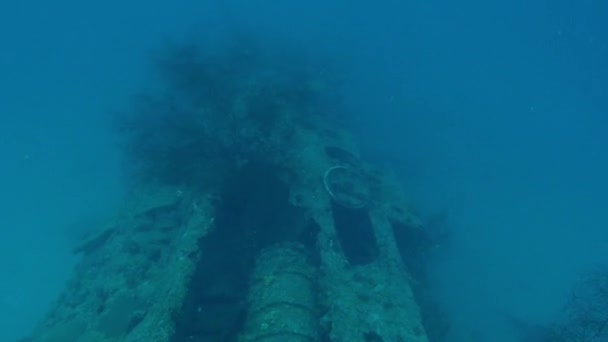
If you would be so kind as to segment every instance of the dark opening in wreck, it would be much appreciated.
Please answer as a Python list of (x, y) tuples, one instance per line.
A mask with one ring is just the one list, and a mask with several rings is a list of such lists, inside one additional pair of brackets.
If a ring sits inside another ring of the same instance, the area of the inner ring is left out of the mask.
[(346, 208), (341, 205), (333, 203), (332, 210), (336, 232), (342, 249), (346, 258), (351, 265), (363, 265), (373, 262), (378, 255), (378, 250), (372, 224), (369, 217), (367, 209), (356, 209)]
[[(319, 229), (318, 225), (304, 215), (302, 209), (294, 207), (288, 202), (289, 188), (280, 178), (281, 170), (270, 165), (252, 163), (243, 168), (234, 179), (226, 184), (220, 197), (215, 218), (215, 227), (208, 236), (200, 240), (199, 245), (200, 254), (198, 263), (189, 285), (188, 292), (181, 310), (175, 314), (176, 331), (171, 341), (175, 342), (198, 341), (235, 341), (240, 334), (248, 333), (252, 330), (251, 324), (245, 325), (248, 314), (251, 310), (248, 298), (250, 286), (256, 287), (257, 283), (276, 279), (282, 273), (276, 270), (260, 270), (260, 253), (271, 246), (279, 246), (287, 242), (300, 247), (304, 259), (315, 259), (308, 256), (314, 251), (314, 242)], [(307, 275), (307, 280), (312, 283), (317, 280), (311, 275)], [(275, 272), (269, 275), (255, 274), (264, 271)], [(273, 255), (280, 259), (280, 250)], [(280, 335), (281, 331), (274, 331)]]

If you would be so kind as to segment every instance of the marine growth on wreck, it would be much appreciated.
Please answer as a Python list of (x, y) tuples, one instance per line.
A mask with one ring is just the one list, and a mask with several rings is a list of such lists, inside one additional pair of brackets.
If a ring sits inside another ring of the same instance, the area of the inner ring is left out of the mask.
[(160, 85), (138, 97), (118, 120), (133, 186), (121, 210), (73, 249), (82, 257), (63, 293), (31, 336), (30, 341), (62, 342), (69, 341), (147, 341), (170, 342), (259, 341), (432, 342), (444, 329), (425, 287), (424, 261), (431, 244), (422, 221), (411, 211), (397, 177), (362, 160), (355, 137), (346, 129), (347, 106), (341, 105), (340, 84), (327, 63), (312, 61), (290, 50), (265, 49), (262, 45), (237, 42), (220, 51), (206, 51), (195, 46), (170, 47), (158, 62)]

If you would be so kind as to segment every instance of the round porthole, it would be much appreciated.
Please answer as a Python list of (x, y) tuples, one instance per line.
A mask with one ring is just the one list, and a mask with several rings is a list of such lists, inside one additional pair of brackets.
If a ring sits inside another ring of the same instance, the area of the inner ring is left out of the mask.
[(337, 203), (345, 207), (352, 209), (357, 209), (365, 207), (368, 203), (370, 198), (370, 192), (366, 177), (359, 171), (349, 166), (337, 165), (326, 170), (323, 177), (324, 187), (333, 200)]

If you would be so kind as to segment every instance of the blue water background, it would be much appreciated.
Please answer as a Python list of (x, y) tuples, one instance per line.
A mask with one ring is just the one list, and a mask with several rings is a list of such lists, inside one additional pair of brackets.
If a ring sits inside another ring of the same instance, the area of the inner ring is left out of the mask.
[(123, 108), (131, 94), (145, 85), (156, 50), (163, 42), (196, 39), (209, 45), (242, 30), (279, 42), (287, 40), (310, 54), (317, 52), (334, 57), (350, 73), (347, 91), (353, 125), (368, 159), (396, 167), (415, 204), (423, 214), (447, 213), (452, 242), (440, 250), (433, 264), (433, 285), (442, 303), (455, 322), (449, 341), (516, 341), (515, 332), (501, 319), (506, 315), (541, 325), (551, 320), (581, 272), (608, 261), (608, 23), (608, 3), (599, 1), (514, 1), (495, 3), (484, 1), (262, 1), (108, 1), (96, 3), (61, 0), (50, 2), (31, 0), (0, 3), (0, 302), (0, 341), (11, 341), (29, 331), (61, 289), (76, 259), (69, 252), (78, 236), (111, 215), (123, 197), (125, 182), (116, 135), (111, 126), (110, 113)]

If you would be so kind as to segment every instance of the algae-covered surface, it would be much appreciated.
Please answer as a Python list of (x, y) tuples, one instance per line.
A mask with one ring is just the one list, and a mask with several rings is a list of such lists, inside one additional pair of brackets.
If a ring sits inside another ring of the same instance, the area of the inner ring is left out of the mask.
[(197, 261), (197, 241), (213, 227), (213, 214), (205, 197), (197, 197), (175, 188), (146, 188), (134, 195), (119, 216), (107, 229), (112, 231), (111, 235), (93, 246), (88, 242), (89, 248), (81, 248), (76, 251), (83, 253), (81, 261), (60, 297), (34, 335), (33, 341), (168, 341), (173, 331), (171, 312), (180, 306), (184, 296), (189, 277)]
[[(238, 46), (210, 59), (187, 47), (169, 54), (161, 68), (167, 78), (166, 94), (152, 94), (123, 124), (129, 128), (126, 140), (135, 179), (128, 198), (114, 219), (94, 230), (72, 249), (82, 257), (65, 289), (32, 336), (31, 341), (166, 342), (284, 341), (353, 342), (388, 341), (424, 342), (428, 340), (424, 320), (426, 310), (418, 304), (420, 278), (411, 261), (425, 253), (413, 254), (403, 246), (424, 245), (424, 226), (412, 210), (396, 177), (367, 163), (361, 157), (355, 137), (340, 125), (318, 84), (328, 82), (295, 59), (287, 64), (285, 56), (249, 55), (255, 51)], [(404, 244), (400, 236), (407, 236), (410, 245)], [(217, 70), (232, 70), (226, 75)]]

